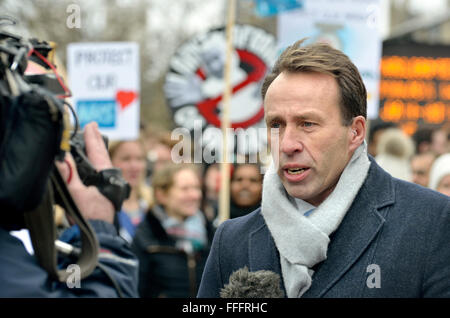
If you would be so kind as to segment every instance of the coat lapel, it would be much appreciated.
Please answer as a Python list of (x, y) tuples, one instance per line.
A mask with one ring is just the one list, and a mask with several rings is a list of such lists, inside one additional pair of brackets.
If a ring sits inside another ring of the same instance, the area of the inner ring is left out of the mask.
[(257, 223), (254, 230), (249, 233), (249, 271), (267, 270), (272, 271), (280, 275), (280, 281), (282, 290), (286, 293), (285, 291), (281, 273), (281, 268), (279, 258), (279, 254), (277, 250), (273, 239), (261, 214), (259, 214)]
[(394, 202), (394, 197), (392, 180), (372, 159), (371, 167), (366, 181), (362, 187), (350, 209), (347, 213), (337, 231), (331, 235), (326, 260), (318, 266), (317, 270), (313, 276), (313, 282), (311, 287), (302, 297), (321, 297), (336, 284), (339, 280), (356, 261), (372, 242), (382, 227), (385, 220), (380, 212), (381, 208), (386, 207)]

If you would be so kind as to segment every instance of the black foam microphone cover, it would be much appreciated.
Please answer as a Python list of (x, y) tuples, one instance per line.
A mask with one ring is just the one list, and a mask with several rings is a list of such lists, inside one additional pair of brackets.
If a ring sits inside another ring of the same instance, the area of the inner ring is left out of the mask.
[(232, 273), (229, 278), (229, 283), (222, 288), (220, 294), (221, 298), (282, 298), (285, 296), (283, 291), (280, 286), (280, 277), (276, 272), (265, 270), (261, 270), (253, 272), (249, 272), (248, 268), (244, 267)]

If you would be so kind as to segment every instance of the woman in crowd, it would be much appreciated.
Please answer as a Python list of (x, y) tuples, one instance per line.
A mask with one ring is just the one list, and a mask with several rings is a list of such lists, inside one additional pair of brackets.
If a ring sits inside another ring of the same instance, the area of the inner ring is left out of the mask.
[(139, 260), (139, 292), (141, 297), (159, 297), (178, 298), (195, 297), (209, 250), (208, 236), (205, 217), (199, 209), (202, 195), (198, 170), (193, 165), (168, 163), (153, 174), (152, 183), (155, 204), (148, 212), (144, 220), (138, 227), (133, 243), (132, 248)]
[(234, 168), (230, 184), (230, 195), (231, 199), (230, 206), (230, 218), (233, 218), (245, 215), (257, 209), (261, 205), (263, 175), (261, 173), (260, 165), (247, 163), (245, 164), (237, 164)]
[(139, 140), (134, 140), (130, 141), (122, 141), (110, 143), (109, 151), (113, 166), (122, 170), (122, 174), (125, 180), (130, 184), (131, 190), (129, 198), (123, 202), (122, 209), (117, 215), (117, 220), (119, 227), (120, 235), (129, 242), (131, 242), (137, 226), (141, 221), (151, 202), (151, 189), (145, 184), (146, 166), (146, 158), (143, 143)]

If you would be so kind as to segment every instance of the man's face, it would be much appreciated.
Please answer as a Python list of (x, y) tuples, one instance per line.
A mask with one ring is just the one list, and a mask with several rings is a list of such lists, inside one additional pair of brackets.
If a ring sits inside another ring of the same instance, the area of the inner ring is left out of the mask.
[(429, 182), (429, 175), (431, 166), (434, 160), (434, 156), (431, 154), (421, 154), (414, 157), (411, 161), (412, 178), (412, 182), (423, 186), (428, 188)]
[(267, 91), (264, 102), (265, 106), (265, 118), (268, 129), (279, 128), (278, 174), (288, 194), (306, 201), (316, 206), (323, 202), (335, 187), (343, 170), (354, 152), (355, 146), (351, 146), (352, 132), (352, 126), (343, 126), (339, 104), (339, 89), (336, 81), (332, 76), (320, 73), (301, 73), (293, 74), (283, 72), (272, 82)]

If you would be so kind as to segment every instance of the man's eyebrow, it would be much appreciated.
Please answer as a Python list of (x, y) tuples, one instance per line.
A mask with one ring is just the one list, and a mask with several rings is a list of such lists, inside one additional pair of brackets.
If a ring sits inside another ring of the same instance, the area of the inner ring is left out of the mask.
[(274, 114), (268, 114), (265, 116), (265, 120), (266, 122), (270, 121), (279, 120), (277, 121), (284, 120), (281, 117), (281, 116)]
[(296, 116), (294, 115), (295, 118), (303, 120), (321, 120), (325, 119), (319, 114), (315, 112), (306, 112)]
[[(323, 119), (325, 118), (316, 112), (308, 111), (301, 114), (290, 116), (298, 120), (325, 120)], [(275, 114), (270, 114), (270, 113), (265, 116), (265, 120), (266, 122), (271, 121), (283, 121), (286, 120), (279, 115)]]

